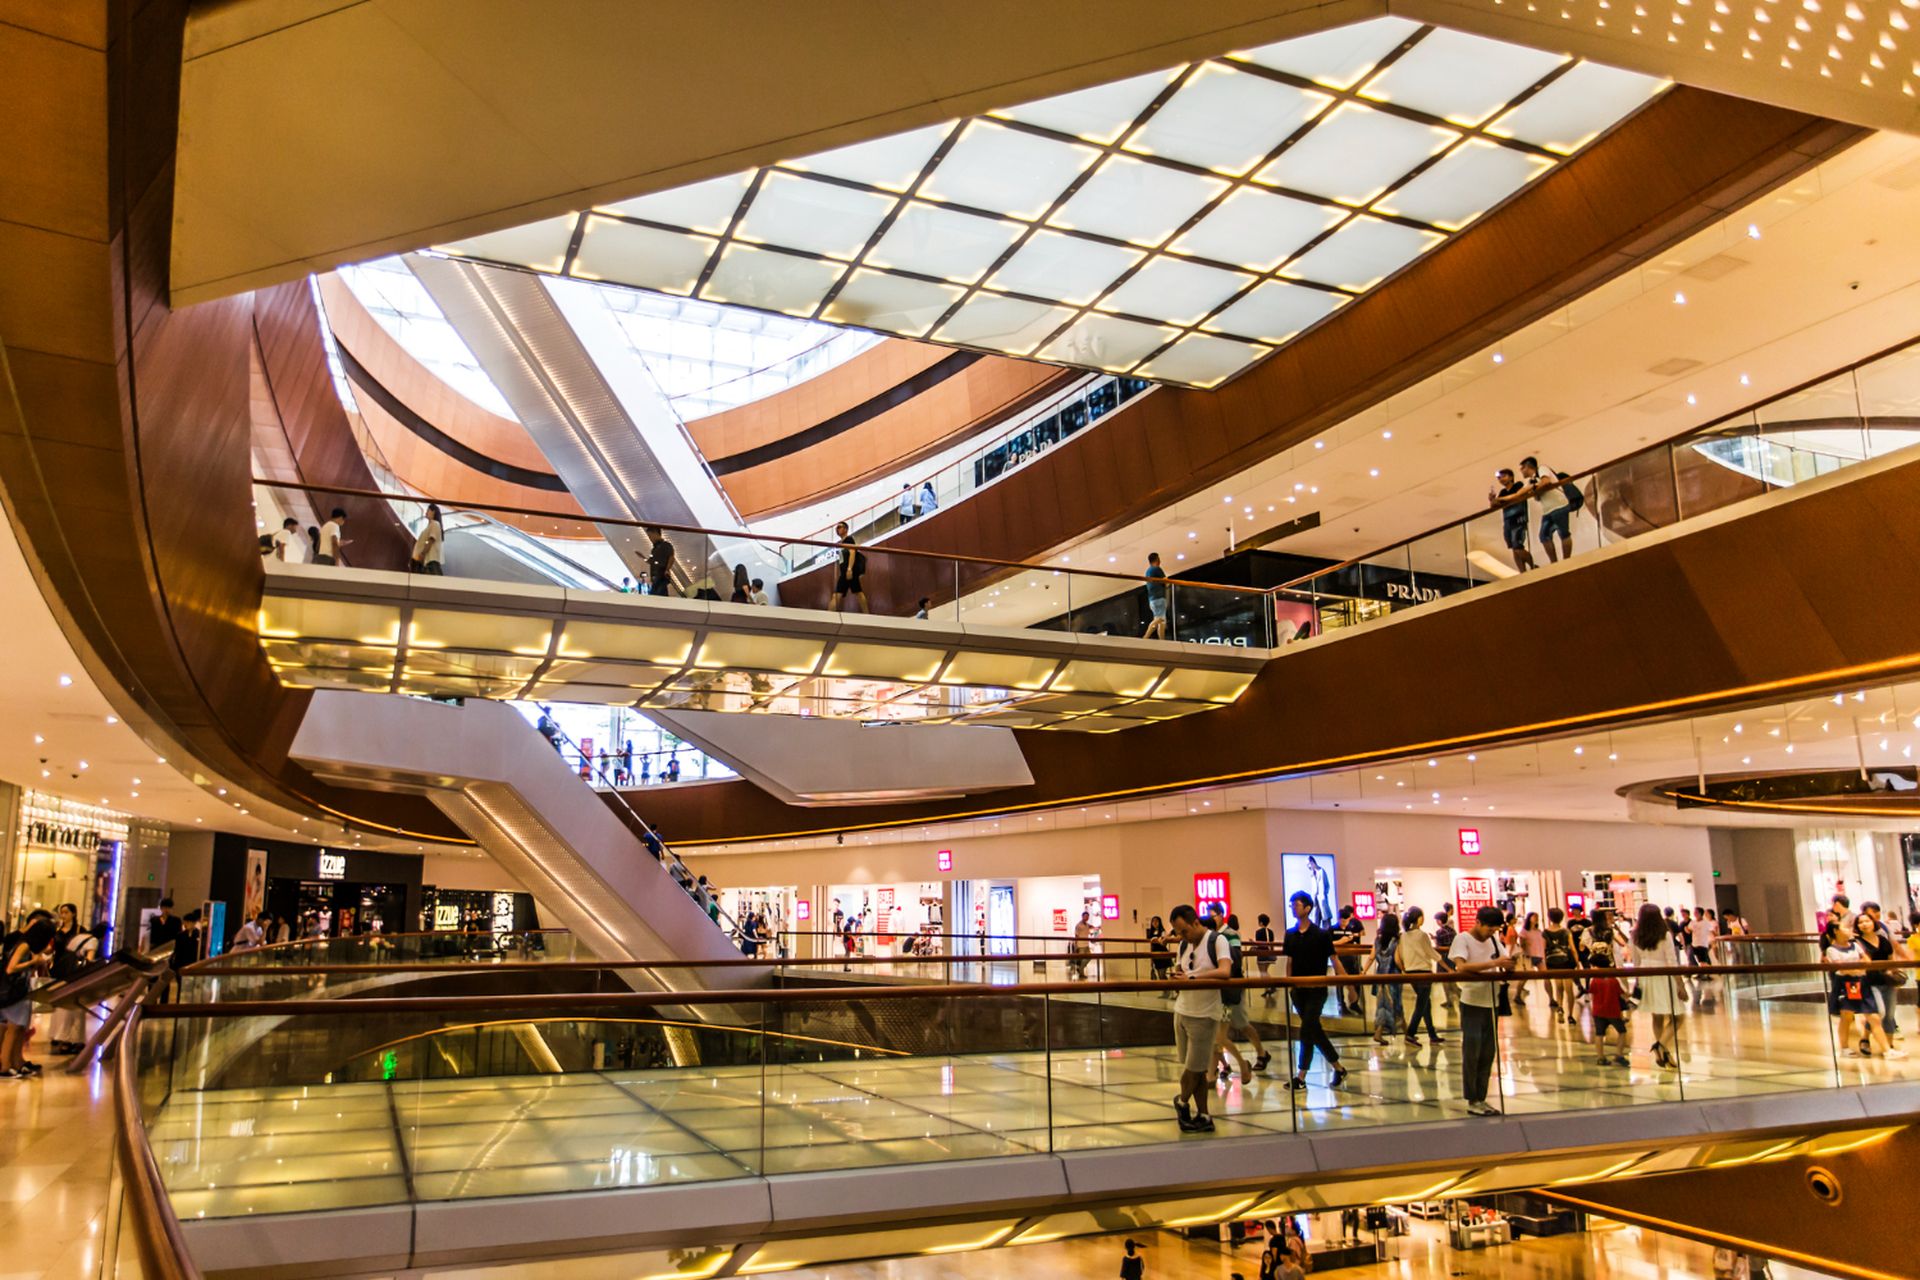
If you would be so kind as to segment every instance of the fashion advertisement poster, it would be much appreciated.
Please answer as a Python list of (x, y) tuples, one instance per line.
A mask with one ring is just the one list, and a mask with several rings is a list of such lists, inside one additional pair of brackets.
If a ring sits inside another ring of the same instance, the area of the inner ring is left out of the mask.
[(1283, 897), (1289, 904), (1296, 892), (1306, 892), (1314, 905), (1313, 922), (1327, 928), (1336, 923), (1339, 900), (1335, 859), (1329, 854), (1283, 853), (1282, 859)]

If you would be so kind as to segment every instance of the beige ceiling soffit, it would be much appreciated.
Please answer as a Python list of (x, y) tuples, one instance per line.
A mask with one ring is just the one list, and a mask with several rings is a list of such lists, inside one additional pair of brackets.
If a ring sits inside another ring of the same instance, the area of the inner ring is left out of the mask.
[[(902, 8), (885, 0), (848, 0), (761, 8), (751, 26), (717, 21), (710, 7), (484, 5), (456, 0), (368, 0), (355, 4), (260, 0), (191, 16), (183, 72), (170, 279), (173, 306), (225, 296), (350, 263), (467, 237), (991, 109), (1096, 85), (1385, 13), (1387, 0), (1216, 0), (1205, 6), (1167, 6), (1155, 0), (1060, 0), (1042, 9), (1017, 0)], [(648, 74), (645, 57), (668, 50), (681, 74)], [(609, 130), (608, 118), (657, 121), (655, 129)], [(833, 31), (860, 32), (859, 41), (822, 39)]]
[(1713, 0), (1559, 0), (1535, 5), (1509, 0), (1389, 0), (1388, 9), (1397, 15), (1517, 43), (1556, 50), (1698, 87), (1870, 128), (1920, 133), (1920, 13), (1899, 0), (1835, 0), (1815, 7), (1791, 0), (1715, 4)]
[(367, 0), (203, 0), (194, 6), (185, 37), (183, 57), (186, 62), (253, 40), (272, 36), (293, 27), (371, 2)]

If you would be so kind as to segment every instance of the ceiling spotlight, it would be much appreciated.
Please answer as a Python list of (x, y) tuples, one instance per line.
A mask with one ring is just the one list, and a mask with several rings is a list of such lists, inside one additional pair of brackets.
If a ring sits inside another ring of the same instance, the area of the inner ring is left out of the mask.
[(1314, 445), (1315, 449), (1318, 450), (1324, 449), (1325, 445), (1324, 440), (1315, 440)]
[(1748, 374), (1744, 373), (1739, 375), (1740, 386), (1750, 386), (1750, 378)]
[(45, 740), (42, 734), (33, 734), (35, 745), (43, 745)]
[(1379, 468), (1370, 468), (1369, 473), (1370, 477), (1377, 478), (1380, 474)]
[(226, 788), (217, 788), (217, 794), (224, 797), (227, 793)]
[(106, 724), (110, 725), (117, 725), (119, 722), (117, 716), (110, 714), (105, 717)]
[(1231, 504), (1233, 500), (1231, 495), (1225, 495), (1223, 498), (1223, 504)]
[(1749, 223), (1746, 233), (1749, 239), (1758, 240), (1762, 238), (1761, 230), (1757, 224)]
[(1492, 362), (1497, 365), (1504, 363), (1504, 355), (1500, 352), (1495, 352), (1492, 356)]
[(66, 674), (61, 674), (58, 678), (58, 683), (60, 687), (68, 687), (72, 685), (73, 681), (71, 676)]
[(1686, 305), (1687, 299), (1683, 292), (1676, 291), (1673, 300), (1676, 305)]
[(83, 771), (89, 768), (88, 762), (84, 760), (78, 761), (78, 768)]
[(1695, 394), (1689, 393), (1686, 397), (1686, 403), (1690, 406), (1697, 405), (1697, 398)]

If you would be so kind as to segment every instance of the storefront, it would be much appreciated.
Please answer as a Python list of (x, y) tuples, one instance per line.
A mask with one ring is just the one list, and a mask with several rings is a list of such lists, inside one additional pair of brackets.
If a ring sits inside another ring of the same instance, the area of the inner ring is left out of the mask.
[(813, 926), (818, 929), (840, 931), (850, 919), (857, 921), (855, 932), (865, 936), (859, 944), (870, 954), (898, 954), (908, 936), (945, 933), (946, 887), (942, 882), (827, 886), (822, 918)]
[(720, 891), (721, 909), (735, 921), (744, 922), (750, 915), (765, 921), (765, 931), (770, 936), (784, 933), (791, 929), (807, 929), (816, 927), (811, 920), (801, 923), (796, 922), (797, 886), (723, 887)]
[(101, 938), (104, 945), (115, 928), (124, 886), (125, 857), (134, 824), (130, 816), (101, 806), (78, 803), (41, 792), (19, 790), (19, 808), (14, 822), (7, 918), (14, 922), (33, 909), (55, 910), (61, 904), (74, 904), (82, 925)]
[(421, 917), (415, 927), (419, 932), (476, 931), (499, 933), (535, 930), (541, 928), (532, 895), (517, 891), (456, 889), (421, 886)]
[(1694, 881), (1692, 875), (1660, 872), (1586, 871), (1582, 873), (1582, 887), (1587, 896), (1584, 905), (1589, 912), (1601, 908), (1611, 909), (1618, 921), (1629, 924), (1642, 904), (1650, 902), (1663, 909), (1693, 909), (1696, 904)]
[(225, 935), (228, 940), (243, 920), (263, 910), (290, 927), (295, 936), (344, 936), (366, 932), (403, 933), (417, 927), (422, 908), (421, 861), (418, 857), (260, 840), (224, 833), (215, 836), (210, 881), (210, 899), (225, 904)]

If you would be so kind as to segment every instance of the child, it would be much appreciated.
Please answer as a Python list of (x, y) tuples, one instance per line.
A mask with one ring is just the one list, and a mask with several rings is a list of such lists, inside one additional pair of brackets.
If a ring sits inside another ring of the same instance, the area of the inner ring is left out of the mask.
[[(1617, 977), (1598, 976), (1591, 979), (1589, 985), (1589, 998), (1599, 1065), (1629, 1066), (1630, 1032), (1623, 1001), (1623, 990)], [(1591, 953), (1591, 962), (1595, 967), (1610, 968), (1614, 965), (1611, 949), (1603, 945), (1595, 945)], [(1609, 1030), (1619, 1032), (1620, 1045), (1618, 1055), (1610, 1057), (1606, 1048)]]

